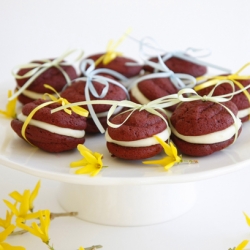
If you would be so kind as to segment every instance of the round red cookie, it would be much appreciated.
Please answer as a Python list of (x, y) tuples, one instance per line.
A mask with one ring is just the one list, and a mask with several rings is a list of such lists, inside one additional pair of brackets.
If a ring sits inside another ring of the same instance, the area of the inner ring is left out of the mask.
[[(50, 85), (52, 87), (58, 92), (61, 92), (67, 83), (65, 76), (63, 74), (58, 68), (54, 67), (50, 67), (36, 78), (34, 80), (27, 88), (26, 90), (34, 92), (41, 95), (45, 93), (53, 93), (52, 91), (44, 87), (44, 84)], [(70, 80), (72, 80), (78, 77), (77, 73), (74, 67), (72, 66), (60, 66), (65, 72), (68, 76)], [(39, 98), (33, 98), (28, 96), (23, 93), (18, 96), (18, 100), (23, 104), (25, 104)], [(29, 77), (21, 79), (16, 79), (17, 87), (21, 87), (31, 78)], [(17, 73), (17, 75), (23, 76), (24, 75), (31, 70), (33, 69), (31, 68), (23, 68), (25, 69), (20, 69)], [(43, 64), (43, 62), (39, 61), (33, 61), (30, 63), (34, 63)]]
[[(83, 101), (86, 101), (85, 90), (86, 81), (80, 79), (75, 81), (69, 86), (61, 93), (61, 96), (66, 99), (71, 103)], [(127, 98), (127, 94), (126, 92), (121, 86), (110, 83), (109, 84), (109, 89), (106, 95), (102, 98), (98, 98), (94, 96), (93, 96), (90, 91), (90, 100), (114, 100), (119, 101), (128, 99)], [(108, 112), (111, 106), (110, 105), (102, 104), (96, 104), (92, 106), (97, 116), (104, 112)], [(98, 127), (96, 125), (91, 117), (87, 117), (87, 127), (86, 132), (91, 133), (98, 133), (99, 131)], [(100, 95), (104, 87), (104, 85), (96, 81), (93, 81), (93, 85), (99, 95)], [(105, 130), (107, 126), (107, 116), (108, 115), (104, 114), (98, 118)], [(88, 110), (88, 106), (87, 105), (83, 105), (82, 107)]]
[[(149, 138), (164, 131), (165, 131), (168, 136), (167, 123), (161, 118), (146, 111), (146, 110), (132, 112), (132, 114), (124, 124), (117, 128), (113, 128), (109, 126), (106, 131), (107, 148), (111, 154), (119, 158), (130, 160), (137, 160), (142, 159), (149, 158), (154, 156), (162, 151), (162, 147), (159, 143), (146, 145), (142, 143), (143, 145), (139, 146), (134, 144), (139, 140)], [(119, 114), (111, 119), (111, 122), (115, 124), (120, 124), (126, 119), (129, 114), (129, 112)], [(119, 142), (129, 143), (129, 145), (123, 145)], [(166, 141), (168, 138), (163, 139)]]
[[(69, 150), (76, 148), (78, 144), (83, 144), (85, 140), (84, 132), (87, 126), (86, 122), (86, 118), (78, 115), (74, 112), (70, 115), (63, 111), (59, 111), (51, 114), (51, 110), (55, 108), (61, 106), (58, 104), (51, 104), (40, 109), (36, 112), (31, 120), (43, 122), (47, 124), (56, 126), (57, 132), (51, 132), (46, 129), (46, 127), (39, 127), (36, 125), (28, 125), (25, 131), (25, 135), (28, 141), (32, 144), (45, 151), (55, 153), (61, 152)], [(28, 116), (32, 110), (33, 110), (41, 104), (47, 102), (41, 99), (39, 99), (23, 106), (22, 113), (24, 116)], [(24, 122), (19, 114), (17, 118), (11, 121), (11, 126), (13, 130), (17, 133), (20, 138), (24, 139), (21, 133), (22, 127)], [(62, 133), (58, 133), (58, 130), (61, 128), (69, 129), (75, 131), (80, 132), (80, 135), (77, 135), (77, 137), (73, 137), (73, 135), (66, 135)]]
[[(207, 68), (204, 66), (185, 60), (179, 58), (172, 56), (174, 57), (172, 57), (168, 59), (164, 62), (167, 67), (175, 73), (182, 73), (191, 75), (195, 77), (198, 77), (203, 75), (207, 73)], [(152, 66), (146, 65), (143, 67), (145, 71), (152, 72), (155, 70), (151, 67)], [(152, 57), (154, 58), (150, 58), (149, 61), (156, 62), (158, 62), (158, 58), (156, 57)]]
[[(231, 100), (237, 107), (239, 112), (238, 113), (238, 117), (242, 120), (240, 121), (245, 122), (249, 120), (250, 116), (250, 101), (246, 95), (242, 91), (241, 93), (234, 95), (232, 99)], [(215, 89), (212, 96), (217, 96), (232, 93), (233, 90), (230, 84), (226, 83), (225, 83), (218, 85)], [(197, 91), (198, 94), (202, 96), (207, 95), (211, 92), (210, 91), (215, 87), (211, 86)], [(245, 87), (249, 85), (250, 83), (250, 79), (248, 80), (236, 80), (240, 83)], [(235, 92), (241, 89), (235, 84), (234, 83), (235, 88)], [(250, 89), (247, 89), (248, 93), (250, 94)], [(196, 86), (199, 87), (199, 86), (200, 85)]]
[[(165, 78), (153, 78), (140, 81), (140, 82), (131, 88), (129, 92), (131, 100), (131, 101), (142, 104), (145, 104), (156, 99), (173, 94), (177, 93), (179, 90), (174, 85), (169, 78), (163, 77)], [(172, 106), (167, 109), (170, 111), (174, 111), (175, 107), (176, 106)]]
[[(113, 70), (119, 73), (128, 78), (130, 78), (139, 75), (143, 67), (144, 66), (138, 65), (127, 65), (127, 63), (137, 63), (137, 61), (133, 60), (133, 59), (121, 56), (118, 56), (115, 58), (107, 64), (105, 64), (102, 62), (98, 63), (95, 68), (105, 68)], [(99, 54), (92, 55), (87, 58), (87, 59), (91, 59), (94, 61), (98, 60), (101, 56), (105, 55), (105, 53), (97, 53)]]
[[(220, 132), (225, 133), (225, 130), (234, 124), (233, 116), (220, 104), (208, 101), (192, 101), (190, 102), (185, 102), (178, 106), (170, 118), (172, 131), (171, 138), (179, 150), (184, 154), (194, 156), (204, 156), (209, 155), (215, 152), (223, 149), (227, 147), (234, 142), (235, 136), (235, 131), (233, 127), (233, 133), (231, 136), (229, 132), (229, 138), (219, 142), (214, 142), (210, 141), (208, 144), (208, 138), (202, 140), (207, 140), (205, 141), (193, 143), (193, 139), (199, 138), (199, 136), (208, 135), (210, 136), (211, 140), (217, 139), (219, 136), (212, 137), (212, 133), (222, 131)], [(234, 115), (237, 115), (238, 110), (235, 104), (229, 101), (222, 104), (224, 105), (232, 111)], [(179, 136), (189, 136), (194, 137), (190, 141), (185, 137), (185, 140)], [(241, 127), (238, 132), (238, 136), (241, 131)], [(180, 134), (178, 135), (174, 132), (176, 131)], [(240, 123), (240, 120), (237, 121)]]

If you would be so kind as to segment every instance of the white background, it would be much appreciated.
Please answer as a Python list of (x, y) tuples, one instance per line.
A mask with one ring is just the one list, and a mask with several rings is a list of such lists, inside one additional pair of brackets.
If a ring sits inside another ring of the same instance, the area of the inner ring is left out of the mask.
[[(107, 43), (110, 39), (117, 40), (130, 26), (132, 30), (131, 35), (139, 39), (149, 35), (157, 40), (166, 50), (182, 50), (188, 47), (209, 48), (213, 51), (212, 55), (205, 60), (236, 71), (244, 64), (250, 61), (250, 0), (236, 0), (184, 1), (177, 0), (173, 1), (147, 0), (134, 1), (88, 0), (53, 0), (21, 0), (0, 0), (0, 86), (12, 78), (11, 69), (15, 66), (31, 60), (58, 56), (69, 48), (81, 48), (85, 51), (85, 55), (105, 51)], [(81, 245), (86, 247), (95, 244), (103, 244), (103, 249), (112, 250), (149, 250), (153, 249), (198, 250), (220, 250), (235, 246), (246, 238), (250, 238), (250, 229), (245, 223), (242, 211), (250, 212), (250, 169), (248, 165), (242, 170), (230, 174), (197, 183), (198, 198), (195, 207), (186, 214), (172, 221), (158, 225), (128, 228), (102, 226), (89, 223), (73, 218), (62, 218), (54, 220), (51, 224), (50, 236), (56, 250), (76, 249)], [(0, 198), (7, 198), (7, 194), (14, 190), (32, 189), (37, 182), (38, 178), (0, 166)], [(42, 187), (37, 202), (37, 208), (47, 208), (54, 212), (62, 211), (57, 202), (56, 196), (58, 183), (50, 180), (42, 180)], [(7, 240), (14, 245), (23, 245), (29, 250), (47, 249), (39, 240), (29, 235), (23, 235)], [(128, 38), (118, 49), (126, 55), (137, 58), (138, 45)], [(5, 207), (3, 202), (0, 206), (0, 216), (5, 217)]]

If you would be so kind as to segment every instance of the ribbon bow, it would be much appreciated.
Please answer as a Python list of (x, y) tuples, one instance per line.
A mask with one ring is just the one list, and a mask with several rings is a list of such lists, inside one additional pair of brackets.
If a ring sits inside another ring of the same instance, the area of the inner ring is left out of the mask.
[[(40, 59), (41, 63), (31, 63), (20, 65), (16, 67), (12, 70), (12, 74), (16, 79), (20, 79), (29, 78), (23, 86), (19, 88), (9, 100), (12, 100), (22, 93), (25, 89), (27, 89), (34, 80), (40, 75), (48, 69), (52, 67), (56, 67), (62, 73), (66, 80), (66, 81), (68, 85), (71, 81), (71, 80), (68, 75), (61, 66), (68, 66), (73, 64), (70, 62), (64, 62), (63, 60), (71, 54), (77, 51), (77, 50), (71, 50), (64, 53), (59, 57), (53, 60), (46, 59), (42, 60), (41, 61)], [(22, 76), (15, 73), (18, 69), (30, 69), (28, 68), (32, 69), (26, 73)], [(72, 61), (75, 62), (81, 59), (83, 55), (83, 51), (82, 50), (78, 50), (80, 52), (78, 56)]]
[(95, 66), (96, 66), (102, 62), (105, 66), (106, 65), (108, 64), (118, 56), (120, 56), (123, 54), (120, 52), (116, 51), (116, 48), (121, 44), (131, 31), (129, 28), (123, 35), (116, 43), (112, 40), (109, 41), (107, 47), (107, 52), (96, 60), (95, 62)]
[(154, 51), (154, 52), (157, 51), (157, 54), (164, 54), (163, 58), (162, 56), (163, 63), (172, 57), (175, 57), (197, 64), (204, 66), (210, 67), (226, 72), (230, 73), (232, 71), (230, 70), (225, 68), (217, 65), (212, 64), (208, 62), (205, 62), (196, 58), (201, 57), (203, 57), (208, 56), (211, 52), (207, 49), (188, 48), (184, 51), (176, 51), (168, 52), (160, 47), (160, 46), (154, 39), (150, 37), (146, 37), (140, 40), (138, 40), (130, 36), (128, 37), (130, 38), (138, 43), (139, 43), (140, 53), (144, 58), (146, 56), (151, 58), (152, 54), (150, 55), (146, 53), (145, 49), (150, 49)]
[[(240, 72), (241, 74), (243, 70), (250, 66), (250, 62), (241, 67), (236, 73), (230, 75), (224, 76), (213, 76), (215, 77), (204, 76), (197, 78), (197, 81), (200, 82), (205, 80), (207, 82), (204, 82), (194, 87), (196, 88), (193, 88), (197, 91), (198, 91), (205, 88), (216, 85), (219, 82), (225, 82), (229, 80), (233, 82), (236, 86), (238, 86), (240, 90), (233, 93), (235, 94), (233, 95), (243, 92), (250, 104), (250, 95), (248, 91), (247, 90), (250, 86), (245, 87), (238, 81), (241, 80), (250, 80), (250, 75), (246, 76), (240, 75)], [(249, 118), (250, 120), (250, 115)]]
[(185, 88), (192, 88), (194, 87), (196, 83), (196, 79), (192, 76), (188, 74), (179, 73), (175, 73), (168, 68), (165, 64), (159, 54), (158, 57), (158, 63), (157, 63), (144, 59), (145, 62), (149, 65), (157, 70), (161, 71), (159, 72), (158, 72), (146, 75), (140, 78), (133, 82), (133, 84), (129, 87), (130, 89), (134, 86), (138, 84), (140, 82), (148, 79), (161, 78), (167, 78), (169, 77), (171, 81), (178, 90)]
[[(81, 67), (82, 74), (86, 76), (74, 80), (73, 82), (81, 80), (86, 81), (85, 90), (85, 97), (87, 102), (91, 101), (90, 96), (90, 92), (95, 98), (99, 99), (104, 98), (107, 94), (109, 90), (109, 83), (111, 83), (117, 86), (118, 86), (124, 90), (127, 96), (127, 99), (129, 99), (129, 95), (127, 90), (123, 85), (116, 81), (110, 78), (105, 77), (97, 74), (108, 74), (117, 78), (121, 80), (125, 81), (128, 79), (121, 74), (115, 71), (108, 69), (95, 69), (95, 63), (92, 59), (87, 59), (82, 62)], [(95, 112), (91, 103), (87, 103), (88, 109), (92, 118), (97, 126), (101, 133), (104, 133), (104, 129), (99, 120)], [(104, 87), (101, 92), (102, 93), (98, 94), (94, 86), (93, 81), (95, 81), (103, 85), (104, 85)], [(100, 102), (99, 100), (98, 103)]]

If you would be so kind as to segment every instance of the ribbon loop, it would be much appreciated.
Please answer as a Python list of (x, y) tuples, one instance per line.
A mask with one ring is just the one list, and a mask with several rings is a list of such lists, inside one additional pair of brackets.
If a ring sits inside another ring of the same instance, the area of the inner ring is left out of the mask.
[[(56, 58), (53, 60), (43, 59), (45, 60), (40, 60), (41, 63), (30, 63), (18, 66), (12, 70), (12, 75), (17, 79), (22, 79), (29, 78), (23, 86), (17, 89), (19, 90), (15, 92), (15, 94), (8, 100), (12, 100), (15, 98), (19, 95), (30, 86), (35, 79), (48, 69), (52, 67), (56, 67), (63, 75), (66, 80), (67, 85), (68, 84), (72, 81), (68, 75), (65, 71), (61, 66), (69, 66), (73, 63), (81, 59), (83, 55), (83, 51), (74, 49), (75, 50), (70, 50), (63, 53), (60, 57)], [(74, 61), (70, 62), (63, 62), (63, 60), (73, 53), (78, 52), (79, 54), (75, 59)], [(18, 69), (28, 69), (26, 68), (30, 68), (32, 69), (23, 75), (19, 75), (16, 71)]]
[(186, 51), (176, 51), (168, 52), (164, 49), (162, 49), (159, 45), (153, 38), (149, 37), (142, 38), (141, 40), (136, 39), (130, 36), (128, 37), (135, 41), (139, 44), (139, 52), (142, 58), (155, 56), (154, 55), (150, 55), (145, 52), (145, 49), (151, 49), (153, 50), (155, 54), (160, 55), (158, 54), (163, 54), (165, 55), (161, 56), (163, 61), (165, 62), (166, 61), (172, 57), (176, 57), (190, 62), (204, 66), (210, 67), (226, 72), (230, 73), (232, 71), (231, 70), (211, 63), (202, 61), (196, 58), (200, 57), (202, 56), (197, 56), (198, 53), (194, 53), (193, 57), (188, 51), (199, 52), (204, 51), (204, 55), (202, 57), (209, 55), (210, 53), (206, 52), (205, 54), (206, 49), (187, 48)]
[[(100, 99), (104, 98), (107, 94), (109, 90), (109, 83), (116, 85), (123, 89), (127, 96), (127, 99), (129, 99), (129, 95), (127, 89), (121, 84), (115, 80), (98, 74), (108, 74), (115, 77), (116, 78), (125, 81), (128, 79), (121, 74), (117, 72), (110, 69), (101, 68), (99, 69), (95, 69), (95, 62), (91, 59), (87, 59), (82, 62), (80, 67), (82, 72), (85, 77), (79, 78), (74, 80), (73, 82), (77, 81), (82, 80), (86, 82), (85, 89), (85, 96), (87, 103), (88, 109), (90, 113), (91, 117), (94, 121), (96, 125), (101, 133), (104, 133), (104, 129), (97, 116), (90, 101), (91, 101), (90, 96), (90, 92), (95, 98)], [(100, 94), (99, 95), (92, 81), (96, 81), (104, 86)]]
[[(216, 76), (210, 77), (212, 76), (204, 76), (197, 78), (198, 83), (201, 83), (197, 85), (196, 85), (194, 89), (197, 91), (201, 90), (202, 89), (216, 85), (219, 83), (228, 83), (229, 81), (234, 83), (232, 87), (233, 89), (234, 95), (241, 93), (244, 93), (250, 104), (250, 94), (247, 90), (249, 87), (250, 89), (250, 83), (249, 85), (245, 87), (240, 81), (243, 80), (250, 80), (250, 75), (241, 75), (239, 74), (248, 67), (250, 66), (250, 62), (249, 62), (239, 69), (236, 73), (228, 75), (223, 76), (223, 75)], [(225, 94), (224, 97), (229, 96), (232, 98), (231, 94), (229, 93), (230, 94)], [(235, 85), (240, 89), (237, 91), (235, 91)], [(250, 120), (250, 116), (249, 114), (249, 118)]]

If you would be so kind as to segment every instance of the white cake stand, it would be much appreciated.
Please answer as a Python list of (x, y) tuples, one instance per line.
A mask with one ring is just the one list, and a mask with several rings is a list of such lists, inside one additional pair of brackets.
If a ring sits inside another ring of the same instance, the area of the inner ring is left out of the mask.
[[(139, 161), (127, 161), (118, 159), (111, 156), (106, 148), (103, 135), (87, 137), (85, 145), (90, 149), (104, 154), (104, 164), (109, 167), (104, 169), (95, 177), (90, 177), (87, 175), (75, 175), (69, 167), (70, 163), (82, 158), (77, 150), (69, 152), (57, 154), (52, 154), (44, 152), (31, 146), (19, 138), (12, 130), (9, 124), (11, 120), (1, 119), (0, 128), (0, 164), (41, 178), (45, 178), (60, 181), (60, 187), (58, 193), (58, 200), (62, 207), (67, 211), (78, 211), (78, 218), (91, 222), (108, 225), (117, 226), (139, 226), (159, 223), (173, 219), (183, 214), (192, 208), (196, 199), (195, 182), (201, 180), (232, 172), (247, 166), (250, 162), (249, 147), (250, 143), (249, 140), (250, 132), (248, 128), (249, 124), (244, 124), (242, 134), (235, 144), (222, 151), (216, 153), (210, 156), (199, 158), (199, 164), (185, 164), (177, 165), (168, 171), (164, 171), (163, 167), (144, 165)], [(4, 95), (7, 91), (1, 91), (0, 109), (4, 108), (8, 99)]]

